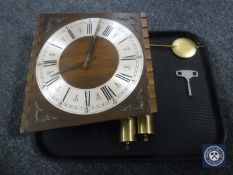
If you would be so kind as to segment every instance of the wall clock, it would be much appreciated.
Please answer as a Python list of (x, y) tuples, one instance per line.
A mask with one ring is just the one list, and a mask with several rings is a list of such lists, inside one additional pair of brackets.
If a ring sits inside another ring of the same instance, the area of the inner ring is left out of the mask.
[(40, 20), (34, 40), (25, 93), (24, 109), (22, 115), (21, 132), (36, 131), (98, 122), (125, 118), (140, 115), (150, 114), (157, 111), (153, 73), (150, 52), (146, 19), (144, 13), (140, 14), (132, 13), (99, 13), (97, 14), (45, 14), (41, 16)]

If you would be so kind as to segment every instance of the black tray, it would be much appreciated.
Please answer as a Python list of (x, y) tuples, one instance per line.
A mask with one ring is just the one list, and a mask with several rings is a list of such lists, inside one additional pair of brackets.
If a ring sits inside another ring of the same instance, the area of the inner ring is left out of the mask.
[[(125, 160), (131, 159), (132, 160), (142, 159), (146, 160), (195, 159), (201, 159), (201, 144), (225, 143), (226, 137), (226, 131), (224, 126), (222, 117), (220, 113), (213, 81), (211, 77), (208, 61), (208, 53), (206, 47), (200, 48), (195, 56), (187, 60), (181, 59), (174, 55), (169, 48), (152, 48), (153, 65), (155, 72), (157, 90), (158, 108), (159, 112), (154, 114), (155, 120), (154, 124), (156, 131), (148, 143), (143, 143), (142, 139), (132, 145), (130, 150), (126, 151), (121, 143), (119, 143), (119, 121), (114, 121), (83, 126), (50, 130), (36, 133), (36, 138), (39, 148), (48, 156), (59, 158), (74, 158), (82, 160), (89, 159), (99, 159), (114, 160), (118, 159)], [(191, 33), (183, 32), (150, 32), (150, 42), (160, 44), (171, 44), (174, 39), (184, 36), (190, 38), (199, 45), (205, 45), (199, 38)], [(181, 69), (189, 69), (198, 71), (200, 77), (191, 79), (191, 84), (193, 96), (189, 97), (187, 94), (187, 87), (185, 79), (176, 77), (175, 71)]]

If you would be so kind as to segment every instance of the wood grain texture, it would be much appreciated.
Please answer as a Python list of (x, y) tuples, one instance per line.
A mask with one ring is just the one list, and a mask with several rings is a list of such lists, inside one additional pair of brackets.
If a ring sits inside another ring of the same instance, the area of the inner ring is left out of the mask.
[(146, 13), (142, 12), (141, 15), (142, 33), (144, 42), (145, 52), (145, 58), (147, 69), (147, 77), (148, 83), (147, 87), (149, 95), (149, 99), (150, 103), (151, 113), (157, 112), (157, 101), (155, 87), (154, 70), (153, 71), (152, 60), (151, 53), (149, 39), (148, 29), (146, 17)]
[[(118, 55), (117, 51), (114, 46), (110, 42), (103, 38), (97, 37), (95, 47), (93, 51), (93, 56), (95, 56), (89, 63), (86, 68), (82, 67), (67, 72), (62, 75), (65, 80), (71, 85), (75, 87), (84, 89), (97, 87), (105, 83), (112, 77), (116, 70), (118, 65)], [(87, 49), (89, 46), (89, 41), (90, 37), (84, 37), (73, 42), (66, 48), (61, 57), (59, 62), (60, 70), (64, 69), (70, 65), (81, 62), (85, 58), (87, 53)]]

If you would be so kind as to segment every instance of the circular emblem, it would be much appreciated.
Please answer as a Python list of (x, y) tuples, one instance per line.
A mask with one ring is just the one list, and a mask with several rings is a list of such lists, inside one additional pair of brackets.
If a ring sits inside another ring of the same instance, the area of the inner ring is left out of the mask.
[(222, 164), (224, 160), (224, 151), (218, 146), (211, 146), (207, 148), (204, 153), (204, 160), (208, 165), (213, 166), (218, 166)]

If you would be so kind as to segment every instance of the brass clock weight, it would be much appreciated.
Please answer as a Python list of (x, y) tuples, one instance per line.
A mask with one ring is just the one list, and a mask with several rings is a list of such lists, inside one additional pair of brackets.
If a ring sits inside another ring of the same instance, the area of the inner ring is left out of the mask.
[(46, 130), (50, 129), (88, 124), (113, 120), (120, 120), (120, 141), (126, 144), (126, 148), (129, 149), (129, 143), (136, 141), (136, 135), (143, 135), (145, 141), (148, 141), (148, 136), (154, 133), (153, 122), (153, 115), (157, 110), (157, 106), (153, 70), (151, 56), (147, 22), (145, 13), (138, 14), (134, 13), (85, 13), (81, 14), (47, 14), (41, 15), (35, 36), (32, 49), (31, 58), (28, 69), (27, 82), (25, 90), (25, 97), (23, 110), (21, 118), (21, 133)]

